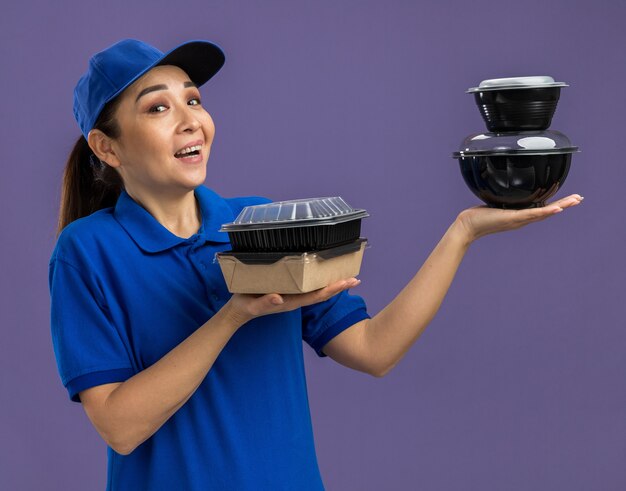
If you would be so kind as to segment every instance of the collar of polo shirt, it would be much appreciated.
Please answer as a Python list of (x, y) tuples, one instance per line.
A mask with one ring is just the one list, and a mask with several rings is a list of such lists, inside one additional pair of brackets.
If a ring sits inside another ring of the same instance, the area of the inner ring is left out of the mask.
[[(122, 191), (115, 207), (114, 215), (117, 220), (137, 244), (144, 251), (152, 253), (161, 252), (189, 240), (175, 235), (161, 224), (146, 210), (132, 199), (126, 191)], [(200, 186), (194, 191), (202, 214), (202, 225), (196, 235), (203, 236), (206, 241), (221, 243), (229, 243), (229, 238), (227, 232), (219, 232), (221, 225), (234, 220), (233, 211), (223, 198), (204, 186)]]

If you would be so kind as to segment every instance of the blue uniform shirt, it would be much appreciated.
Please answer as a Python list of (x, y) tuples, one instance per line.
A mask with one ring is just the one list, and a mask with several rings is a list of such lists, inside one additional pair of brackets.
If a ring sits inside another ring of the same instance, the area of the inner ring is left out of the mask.
[[(230, 297), (218, 265), (213, 262), (215, 252), (230, 249), (228, 234), (217, 231), (223, 223), (232, 222), (244, 206), (266, 202), (264, 198), (222, 198), (202, 185), (194, 191), (203, 217), (200, 230), (187, 240), (173, 235), (124, 191), (115, 205), (69, 224), (60, 235), (50, 261), (51, 320), (52, 338), (61, 379), (73, 401), (79, 401), (78, 392), (94, 386), (124, 381), (153, 364), (188, 337), (222, 307)], [(316, 459), (306, 386), (302, 344), (303, 339), (322, 357), (322, 347), (341, 331), (368, 317), (362, 298), (343, 292), (327, 301), (290, 312), (260, 317), (242, 326), (228, 342), (194, 395), (150, 438), (125, 457), (108, 448), (108, 491), (230, 490), (323, 490)]]

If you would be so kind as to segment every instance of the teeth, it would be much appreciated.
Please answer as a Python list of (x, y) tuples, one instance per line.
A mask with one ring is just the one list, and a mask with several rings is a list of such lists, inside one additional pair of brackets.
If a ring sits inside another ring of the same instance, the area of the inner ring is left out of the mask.
[(202, 146), (203, 145), (197, 145), (193, 146), (184, 148), (176, 153), (175, 155), (183, 155), (196, 151), (200, 151)]

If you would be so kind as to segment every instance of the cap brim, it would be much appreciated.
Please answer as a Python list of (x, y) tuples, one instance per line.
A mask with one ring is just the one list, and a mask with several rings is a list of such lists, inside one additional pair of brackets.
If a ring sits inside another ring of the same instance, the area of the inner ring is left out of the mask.
[(184, 70), (198, 87), (204, 84), (220, 70), (226, 60), (223, 51), (216, 45), (207, 41), (194, 40), (185, 43), (170, 51), (137, 74), (122, 87), (105, 101), (105, 105), (120, 94), (150, 70), (156, 66), (169, 65), (177, 66)]
[(225, 62), (225, 57), (223, 52), (220, 47), (210, 42), (197, 40), (187, 42), (168, 52), (160, 61), (156, 62), (153, 66), (170, 65), (178, 66), (188, 74), (191, 80), (198, 86), (203, 85), (219, 71)]

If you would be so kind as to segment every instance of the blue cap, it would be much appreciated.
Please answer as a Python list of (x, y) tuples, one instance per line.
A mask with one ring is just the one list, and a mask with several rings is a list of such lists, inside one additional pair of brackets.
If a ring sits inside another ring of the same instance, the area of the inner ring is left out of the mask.
[(89, 61), (88, 71), (79, 79), (74, 91), (74, 115), (85, 138), (93, 127), (105, 104), (121, 93), (126, 88), (153, 67), (161, 65), (173, 65), (182, 68), (197, 86), (202, 85), (218, 72), (225, 62), (224, 52), (215, 44), (205, 41), (190, 41), (181, 45), (165, 54), (157, 49), (141, 41), (130, 39), (119, 42), (93, 56)]

